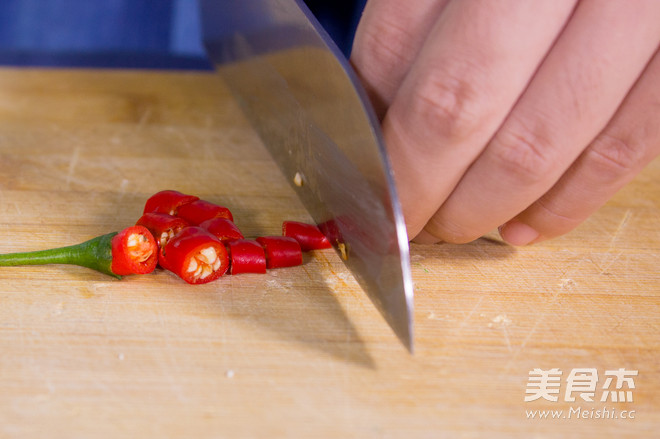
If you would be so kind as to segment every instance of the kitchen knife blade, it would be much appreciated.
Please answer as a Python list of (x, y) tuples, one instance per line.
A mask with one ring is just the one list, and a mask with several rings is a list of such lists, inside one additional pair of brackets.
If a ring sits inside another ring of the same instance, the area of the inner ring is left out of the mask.
[(378, 122), (365, 94), (348, 62), (304, 4), (298, 0), (200, 0), (205, 48), (210, 58), (229, 86), (253, 126), (312, 217), (341, 252), (347, 266), (409, 352), (413, 352), (413, 288), (410, 270), (408, 238)]

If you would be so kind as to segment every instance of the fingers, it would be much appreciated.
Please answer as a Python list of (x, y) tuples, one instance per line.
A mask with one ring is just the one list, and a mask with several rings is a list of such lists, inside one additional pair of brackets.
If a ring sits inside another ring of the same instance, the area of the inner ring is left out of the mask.
[[(436, 237), (454, 242), (468, 242), (486, 233), (515, 216), (548, 191), (607, 123), (653, 54), (660, 39), (660, 3), (654, 0), (638, 1), (633, 9), (623, 0), (605, 2), (586, 0), (580, 3), (567, 26), (507, 119), (476, 162), (470, 168), (452, 194), (424, 229)], [(523, 234), (525, 239), (531, 238), (527, 229)]]
[(432, 26), (437, 19), (448, 0), (416, 0), (412, 1), (390, 0), (370, 0), (365, 8), (354, 39), (351, 61), (366, 88), (378, 116), (382, 119), (404, 78), (417, 55)]
[(514, 245), (522, 245), (547, 239), (567, 233), (587, 218), (628, 182), (647, 164), (660, 153), (660, 126), (658, 122), (658, 110), (660, 106), (660, 51), (656, 51), (654, 57), (612, 120), (552, 189), (513, 220), (504, 225), (500, 231), (503, 238)]
[[(574, 0), (538, 0), (533, 2), (474, 0), (469, 2), (452, 1), (446, 5), (400, 87), (383, 123), (383, 130), (410, 236), (414, 237), (443, 203), (500, 125), (527, 85), (574, 8)], [(452, 226), (446, 221), (433, 230), (442, 238), (450, 234)]]

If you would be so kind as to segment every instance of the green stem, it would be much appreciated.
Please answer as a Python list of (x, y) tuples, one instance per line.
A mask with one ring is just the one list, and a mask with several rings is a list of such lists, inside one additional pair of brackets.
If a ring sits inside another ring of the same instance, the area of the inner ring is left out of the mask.
[(121, 279), (121, 276), (114, 274), (111, 269), (112, 259), (112, 239), (118, 232), (114, 232), (97, 237), (79, 244), (59, 248), (36, 251), (4, 254), (0, 254), (0, 266), (42, 265), (49, 264), (65, 264), (76, 265), (90, 268)]

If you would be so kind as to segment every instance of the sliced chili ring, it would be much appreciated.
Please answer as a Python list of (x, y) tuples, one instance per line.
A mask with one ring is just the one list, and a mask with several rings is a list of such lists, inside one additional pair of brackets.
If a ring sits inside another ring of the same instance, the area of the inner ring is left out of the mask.
[(282, 227), (283, 236), (292, 237), (300, 244), (302, 251), (307, 251), (319, 249), (331, 248), (332, 246), (328, 239), (320, 230), (316, 225), (293, 221), (284, 221)]
[(234, 275), (242, 273), (266, 273), (267, 265), (265, 251), (261, 244), (254, 240), (238, 239), (226, 243), (230, 259), (230, 274)]
[(198, 200), (182, 205), (178, 210), (177, 215), (187, 221), (192, 225), (196, 226), (207, 220), (215, 218), (226, 218), (233, 222), (233, 216), (228, 208), (204, 200), (198, 199)]
[(245, 238), (234, 222), (226, 218), (212, 218), (199, 224), (200, 227), (208, 231), (225, 243), (227, 242)]
[(264, 249), (266, 256), (267, 268), (278, 268), (294, 266), (302, 264), (302, 251), (299, 243), (294, 238), (282, 236), (257, 237), (256, 240)]
[(228, 257), (226, 249), (222, 242), (209, 232), (199, 227), (191, 226), (184, 229), (167, 243), (162, 252), (164, 267), (173, 272), (189, 284), (201, 284), (210, 282), (222, 276), (228, 270)]
[(164, 190), (153, 195), (146, 201), (143, 213), (149, 213), (153, 212), (160, 213), (166, 213), (172, 215), (176, 215), (180, 207), (184, 205), (195, 201), (199, 199), (199, 197), (191, 195), (184, 194), (180, 192), (172, 190)]
[(132, 274), (144, 274), (152, 272), (155, 268), (158, 260), (158, 250), (156, 241), (149, 230), (142, 226), (136, 225), (125, 229), (116, 234), (112, 239), (111, 243), (112, 259), (111, 269), (114, 274), (122, 276)]

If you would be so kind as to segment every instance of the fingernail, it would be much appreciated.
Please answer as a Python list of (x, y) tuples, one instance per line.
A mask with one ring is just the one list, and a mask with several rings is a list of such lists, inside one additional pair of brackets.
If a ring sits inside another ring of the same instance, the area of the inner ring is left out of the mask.
[(499, 228), (500, 236), (508, 243), (515, 246), (524, 246), (529, 244), (539, 238), (540, 234), (533, 228), (517, 220), (511, 220)]
[(429, 233), (424, 230), (421, 230), (415, 237), (412, 241), (413, 242), (417, 244), (434, 244), (440, 242), (441, 240), (433, 235)]

